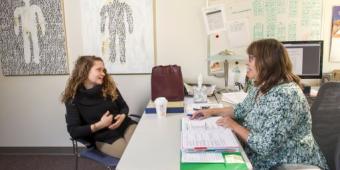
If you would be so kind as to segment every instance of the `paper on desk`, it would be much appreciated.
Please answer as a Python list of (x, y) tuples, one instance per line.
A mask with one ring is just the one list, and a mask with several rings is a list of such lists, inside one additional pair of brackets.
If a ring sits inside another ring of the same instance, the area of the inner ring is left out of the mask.
[[(182, 150), (187, 151), (194, 151), (192, 152), (199, 151), (213, 150), (219, 151), (223, 151), (237, 149), (239, 148), (238, 141), (237, 143), (236, 138), (233, 133), (230, 129), (227, 128), (223, 130), (218, 129), (214, 130), (204, 130), (186, 131), (182, 131)], [(204, 148), (206, 149), (201, 150), (199, 149)]]
[(224, 159), (225, 157), (225, 162), (228, 163), (244, 163), (244, 161), (242, 157), (243, 156), (237, 155), (229, 154), (231, 155), (225, 155)]
[(236, 104), (241, 103), (246, 97), (247, 95), (248, 94), (242, 91), (238, 91), (240, 92), (233, 92), (227, 93), (223, 93), (221, 99), (222, 101), (234, 104)]
[(219, 129), (223, 130), (226, 128), (217, 125), (216, 122), (217, 120), (221, 118), (221, 116), (218, 116), (214, 117), (210, 117), (202, 120), (196, 119), (194, 119), (192, 120), (187, 117), (183, 117), (182, 120), (182, 131), (199, 130), (208, 130)]
[(194, 153), (182, 152), (182, 158), (181, 162), (186, 162), (203, 163), (223, 163), (225, 162), (223, 157), (222, 153), (214, 152), (196, 152)]
[(231, 129), (222, 127), (217, 125), (216, 122), (220, 117), (211, 117), (206, 119), (200, 120), (191, 120), (186, 117), (182, 118), (182, 135), (181, 139), (182, 145), (182, 151), (202, 151), (196, 148), (204, 148), (203, 151), (208, 150), (233, 150), (233, 149), (237, 150), (239, 147), (237, 140)]

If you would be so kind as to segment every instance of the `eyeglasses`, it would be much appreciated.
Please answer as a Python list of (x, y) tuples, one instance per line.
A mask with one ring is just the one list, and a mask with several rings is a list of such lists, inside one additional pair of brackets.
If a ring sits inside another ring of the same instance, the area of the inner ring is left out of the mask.
[(248, 61), (251, 62), (255, 59), (255, 56), (253, 55), (248, 55)]

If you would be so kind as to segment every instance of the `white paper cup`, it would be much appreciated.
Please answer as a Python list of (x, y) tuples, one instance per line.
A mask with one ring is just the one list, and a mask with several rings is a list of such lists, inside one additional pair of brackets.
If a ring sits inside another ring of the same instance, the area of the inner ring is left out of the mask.
[(158, 117), (164, 117), (166, 116), (167, 104), (168, 101), (167, 100), (165, 97), (159, 97), (155, 99), (154, 104), (155, 102), (156, 112)]

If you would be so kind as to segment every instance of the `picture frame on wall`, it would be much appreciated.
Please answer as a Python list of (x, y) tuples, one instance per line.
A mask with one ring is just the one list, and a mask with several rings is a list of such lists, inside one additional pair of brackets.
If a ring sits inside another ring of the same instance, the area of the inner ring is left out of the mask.
[(7, 76), (26, 75), (61, 75), (69, 73), (67, 62), (67, 57), (65, 27), (63, 13), (63, 0), (20, 0), (12, 1), (6, 0), (0, 2), (1, 29), (0, 34), (0, 61), (3, 75)]
[(150, 74), (155, 63), (154, 42), (154, 0), (82, 0), (80, 3), (82, 15), (81, 21), (82, 25), (83, 51), (84, 55), (95, 55), (101, 57), (103, 60), (108, 73), (113, 74)]
[(340, 6), (333, 6), (332, 13), (332, 19), (331, 36), (330, 54), (330, 61), (333, 62), (340, 62), (340, 47), (339, 49), (340, 43)]

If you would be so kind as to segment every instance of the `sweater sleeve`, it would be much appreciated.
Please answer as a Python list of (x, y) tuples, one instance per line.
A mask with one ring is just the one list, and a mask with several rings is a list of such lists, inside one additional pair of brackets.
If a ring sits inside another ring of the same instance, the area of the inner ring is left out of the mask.
[(123, 113), (127, 115), (128, 115), (129, 109), (128, 105), (127, 104), (123, 98), (123, 97), (118, 89), (117, 88), (118, 95), (118, 99), (117, 97), (116, 101), (120, 109), (120, 113), (122, 114)]
[(70, 102), (66, 102), (65, 104), (66, 108), (66, 117), (67, 129), (71, 137), (75, 139), (79, 138), (88, 137), (91, 135), (91, 129), (90, 124), (85, 125), (82, 120), (79, 112), (77, 108), (74, 103)]

